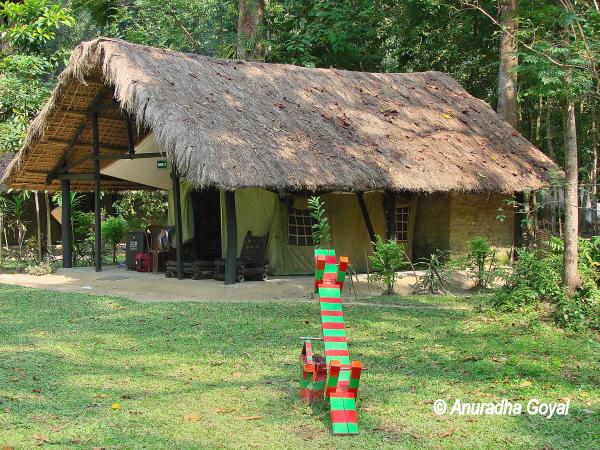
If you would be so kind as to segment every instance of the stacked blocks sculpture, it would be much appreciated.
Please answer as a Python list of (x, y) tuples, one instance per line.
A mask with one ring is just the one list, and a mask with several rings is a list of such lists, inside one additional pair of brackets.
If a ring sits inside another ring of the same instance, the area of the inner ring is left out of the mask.
[[(341, 298), (341, 293), (348, 265), (348, 258), (344, 257), (336, 258), (334, 250), (316, 249), (315, 254), (315, 291), (319, 296), (323, 338), (302, 337), (304, 342), (300, 358), (303, 370), (300, 382), (300, 396), (309, 401), (328, 399), (330, 403), (332, 428), (333, 434), (358, 434), (356, 403), (362, 367), (360, 361), (351, 361), (349, 356)], [(313, 343), (317, 340), (323, 340), (325, 356), (316, 356), (313, 351)]]

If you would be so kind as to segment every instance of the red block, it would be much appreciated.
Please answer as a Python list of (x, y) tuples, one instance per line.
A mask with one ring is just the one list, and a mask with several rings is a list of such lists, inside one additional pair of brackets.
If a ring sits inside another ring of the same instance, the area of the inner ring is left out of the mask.
[(329, 303), (341, 303), (341, 298), (331, 297), (320, 297), (320, 302)]
[(323, 338), (324, 342), (347, 342), (347, 337), (345, 336), (324, 336)]
[(343, 322), (323, 322), (322, 324), (322, 328), (325, 329), (345, 329), (345, 326)]
[(322, 316), (344, 316), (343, 311), (330, 311), (322, 310), (321, 313)]
[(349, 354), (348, 350), (325, 350), (325, 356), (330, 356), (328, 357), (337, 356), (349, 356)]

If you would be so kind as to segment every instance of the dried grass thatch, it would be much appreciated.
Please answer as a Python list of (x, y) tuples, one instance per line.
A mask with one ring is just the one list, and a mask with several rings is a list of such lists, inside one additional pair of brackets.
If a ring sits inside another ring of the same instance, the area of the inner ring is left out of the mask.
[[(186, 178), (198, 188), (215, 187), (226, 189), (258, 187), (279, 191), (364, 191), (380, 189), (428, 192), (443, 191), (492, 191), (513, 192), (547, 185), (550, 172), (557, 169), (552, 161), (500, 118), (487, 104), (471, 96), (451, 76), (436, 72), (401, 74), (366, 73), (218, 59), (137, 45), (118, 40), (101, 38), (78, 45), (48, 104), (32, 124), (24, 146), (7, 171), (3, 182), (17, 187), (46, 188), (45, 179), (64, 155), (65, 141), (72, 139), (79, 124), (86, 119), (82, 113), (94, 102), (110, 102), (113, 94), (122, 108), (136, 118), (139, 130), (150, 130)], [(100, 121), (101, 144), (114, 151), (128, 143), (123, 120), (117, 115), (103, 115)], [(91, 133), (88, 126), (80, 138), (81, 146), (72, 150), (69, 161), (90, 153)], [(105, 189), (127, 188), (116, 180), (102, 184)], [(91, 189), (90, 181), (80, 181), (73, 187), (80, 190)], [(90, 172), (90, 161), (71, 172)]]

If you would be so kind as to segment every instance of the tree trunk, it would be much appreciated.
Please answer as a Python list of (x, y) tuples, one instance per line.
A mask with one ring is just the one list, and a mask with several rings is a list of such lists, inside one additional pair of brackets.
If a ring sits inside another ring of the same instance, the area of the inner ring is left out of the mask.
[(238, 20), (237, 29), (237, 58), (251, 60), (262, 59), (264, 50), (261, 41), (261, 29), (264, 24), (265, 0), (239, 0)]
[(543, 106), (543, 99), (540, 95), (539, 100), (538, 107), (535, 126), (535, 144), (539, 146), (542, 142), (541, 133), (542, 124)]
[(590, 191), (592, 215), (592, 231), (595, 236), (598, 232), (598, 204), (597, 197), (598, 191), (597, 187), (598, 179), (598, 154), (599, 134), (596, 111), (596, 101), (592, 99), (590, 107), (592, 122), (591, 127), (592, 139), (592, 165), (590, 173), (590, 179), (591, 187)]
[(34, 195), (36, 215), (37, 242), (38, 261), (42, 262), (42, 247), (41, 234), (40, 211), (40, 207), (39, 200), (38, 191), (34, 191)]
[(573, 294), (579, 285), (578, 262), (578, 151), (576, 130), (575, 109), (574, 101), (569, 100), (564, 111), (564, 142), (565, 164), (565, 211), (564, 234), (564, 258), (563, 283), (567, 290), (570, 296)]
[(518, 125), (517, 96), (517, 69), (518, 67), (517, 42), (514, 36), (518, 29), (518, 23), (516, 14), (517, 4), (517, 0), (500, 0), (500, 13), (502, 26), (502, 30), (500, 40), (500, 60), (499, 79), (498, 102), (498, 113), (511, 125), (516, 129)]
[(548, 154), (552, 160), (556, 162), (556, 157), (554, 149), (553, 140), (553, 134), (551, 116), (552, 110), (552, 106), (549, 101), (547, 105), (546, 124), (546, 136), (547, 142)]
[(46, 225), (47, 231), (46, 244), (46, 253), (48, 262), (52, 261), (51, 260), (51, 248), (52, 242), (51, 219), (51, 215), (50, 206), (49, 193), (46, 191), (44, 194), (45, 207), (46, 211)]

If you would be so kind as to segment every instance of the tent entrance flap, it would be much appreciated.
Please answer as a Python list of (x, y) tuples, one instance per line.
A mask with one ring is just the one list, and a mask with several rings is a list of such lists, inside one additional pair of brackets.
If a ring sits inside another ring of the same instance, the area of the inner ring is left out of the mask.
[(191, 250), (196, 258), (205, 261), (211, 261), (220, 258), (222, 253), (221, 236), (221, 211), (220, 192), (215, 189), (206, 189), (201, 191), (197, 190), (191, 191), (191, 204), (193, 209), (194, 223), (194, 246)]

